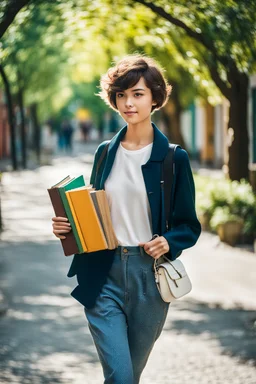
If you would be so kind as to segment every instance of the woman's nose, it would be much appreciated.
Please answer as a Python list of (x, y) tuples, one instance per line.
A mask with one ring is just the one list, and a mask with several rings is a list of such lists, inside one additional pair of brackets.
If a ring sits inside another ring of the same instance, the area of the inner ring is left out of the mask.
[(132, 101), (130, 97), (127, 97), (126, 100), (126, 104), (125, 102), (126, 107), (132, 107), (133, 105)]

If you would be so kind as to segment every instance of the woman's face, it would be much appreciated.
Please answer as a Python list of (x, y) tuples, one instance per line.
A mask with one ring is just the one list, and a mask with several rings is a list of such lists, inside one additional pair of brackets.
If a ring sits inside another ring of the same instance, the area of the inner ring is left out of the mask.
[(141, 77), (137, 84), (130, 88), (126, 90), (121, 92), (117, 92), (116, 97), (116, 103), (118, 110), (120, 114), (127, 123), (132, 124), (137, 124), (142, 122), (151, 117), (152, 105), (154, 105), (152, 98), (152, 94), (151, 89), (146, 86), (145, 81), (143, 77)]

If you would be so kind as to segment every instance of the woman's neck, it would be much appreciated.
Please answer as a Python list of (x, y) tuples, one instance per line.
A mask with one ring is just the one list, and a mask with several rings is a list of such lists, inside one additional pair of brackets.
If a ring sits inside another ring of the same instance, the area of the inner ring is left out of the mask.
[(122, 141), (122, 144), (125, 144), (129, 146), (133, 149), (138, 149), (143, 147), (153, 142), (154, 136), (154, 131), (151, 122), (146, 121), (148, 122), (131, 125), (133, 124), (128, 124), (127, 129), (127, 131)]

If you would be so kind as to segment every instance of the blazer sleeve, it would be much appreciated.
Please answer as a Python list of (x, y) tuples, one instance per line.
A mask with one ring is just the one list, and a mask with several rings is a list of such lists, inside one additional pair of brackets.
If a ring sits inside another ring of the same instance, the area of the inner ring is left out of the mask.
[(183, 250), (193, 246), (198, 239), (201, 232), (201, 226), (199, 221), (198, 221), (195, 209), (195, 187), (193, 177), (187, 152), (183, 149), (177, 148), (175, 155), (175, 166), (174, 189), (171, 198), (172, 216), (171, 221), (172, 225), (170, 230), (163, 234), (169, 245), (170, 249), (166, 256), (173, 261), (181, 254)]

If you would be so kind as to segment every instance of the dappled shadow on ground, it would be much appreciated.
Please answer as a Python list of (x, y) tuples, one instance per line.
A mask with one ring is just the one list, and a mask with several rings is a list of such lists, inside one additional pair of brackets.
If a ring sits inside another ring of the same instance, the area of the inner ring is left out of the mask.
[[(8, 299), (9, 307), (6, 315), (0, 318), (0, 383), (66, 384), (87, 383), (89, 384), (103, 382), (101, 370), (95, 348), (88, 330), (82, 306), (71, 297), (70, 293), (76, 285), (76, 280), (67, 278), (66, 276), (72, 257), (64, 257), (59, 241), (17, 242), (0, 242), (0, 275), (1, 287)], [(182, 336), (186, 345), (190, 348), (190, 339), (193, 345), (200, 343), (209, 343), (208, 351), (216, 348), (216, 354), (221, 353), (247, 360), (256, 358), (255, 345), (255, 334), (250, 321), (256, 314), (252, 312), (237, 309), (229, 310), (214, 308), (194, 302), (181, 300), (171, 305), (164, 332), (169, 332), (174, 343)], [(177, 367), (184, 360), (176, 360)], [(175, 345), (185, 345), (180, 342)], [(171, 365), (176, 365), (174, 359)]]
[[(45, 166), (33, 171), (27, 171), (8, 173), (4, 174), (1, 189), (1, 199), (4, 231), (0, 236), (0, 240), (15, 241), (30, 240), (33, 238), (52, 238), (51, 218), (54, 214), (52, 206), (47, 190), (49, 188), (68, 175), (76, 176), (81, 172), (84, 176), (87, 183), (90, 176), (91, 167), (91, 163), (88, 165), (93, 159), (93, 155), (87, 153), (77, 158), (73, 159), (67, 158), (60, 158), (53, 160), (56, 166)], [(87, 158), (87, 166), (84, 162)]]
[(59, 244), (55, 242), (49, 242), (44, 244), (36, 243), (29, 243), (1, 244), (0, 248), (1, 258), (0, 270), (1, 286), (8, 298), (9, 308), (6, 315), (0, 318), (0, 382), (23, 383), (72, 383), (72, 377), (86, 374), (86, 366), (98, 365), (98, 360), (93, 343), (88, 331), (82, 306), (69, 295), (76, 283), (75, 279), (67, 279), (66, 274), (72, 257), (64, 258)]
[(170, 316), (166, 324), (165, 329), (180, 334), (186, 334), (196, 336), (200, 339), (205, 340), (216, 340), (221, 347), (223, 354), (236, 357), (243, 361), (252, 360), (252, 363), (256, 365), (256, 330), (255, 326), (256, 316), (256, 311), (251, 311), (238, 309), (226, 309), (215, 306), (210, 307), (209, 305), (190, 301), (177, 301), (174, 305), (177, 311), (171, 312)]

